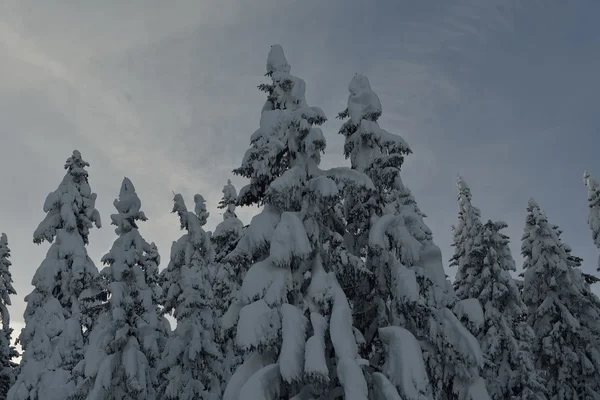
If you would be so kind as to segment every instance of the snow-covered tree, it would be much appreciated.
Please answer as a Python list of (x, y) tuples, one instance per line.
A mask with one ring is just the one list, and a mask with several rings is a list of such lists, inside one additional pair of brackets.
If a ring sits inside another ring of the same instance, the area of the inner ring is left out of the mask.
[(573, 266), (573, 260), (558, 236), (557, 227), (549, 224), (546, 216), (535, 201), (529, 200), (521, 251), (524, 259), (524, 282), (523, 299), (528, 308), (528, 322), (533, 328), (536, 338), (533, 348), (536, 366), (546, 373), (548, 397), (555, 400), (578, 399), (600, 399), (600, 301), (591, 291), (580, 270)]
[(457, 181), (458, 203), (459, 209), (458, 224), (452, 227), (454, 254), (450, 261), (450, 266), (458, 267), (454, 283), (455, 293), (459, 299), (465, 299), (470, 297), (468, 291), (470, 288), (469, 283), (474, 279), (471, 274), (478, 274), (481, 269), (482, 258), (480, 253), (483, 226), (480, 210), (471, 203), (472, 197), (470, 189), (462, 177), (458, 176)]
[[(340, 119), (348, 118), (339, 131), (345, 136), (345, 156), (351, 159), (352, 169), (365, 173), (371, 178), (376, 190), (372, 193), (354, 191), (344, 198), (344, 217), (347, 222), (345, 240), (354, 257), (366, 258), (367, 275), (352, 279), (360, 289), (348, 293), (354, 309), (356, 325), (364, 338), (364, 356), (369, 358), (372, 366), (382, 366), (390, 378), (403, 371), (414, 374), (410, 379), (395, 379), (399, 394), (407, 398), (463, 399), (472, 398), (486, 398), (485, 386), (478, 374), (482, 359), (478, 343), (450, 310), (456, 300), (444, 272), (440, 249), (433, 242), (431, 231), (423, 221), (424, 216), (410, 191), (402, 182), (401, 171), (405, 156), (411, 153), (409, 146), (400, 136), (390, 133), (380, 127), (377, 121), (382, 113), (381, 103), (366, 77), (357, 74), (349, 84), (348, 108), (338, 115)], [(403, 329), (401, 336), (405, 342), (401, 348), (408, 349), (416, 342), (421, 348), (413, 349), (410, 358), (399, 358), (381, 350), (389, 347), (381, 333), (390, 324), (399, 329)], [(382, 390), (382, 376), (373, 374), (376, 392)], [(390, 368), (391, 360), (410, 360), (411, 365), (396, 364), (394, 368)], [(414, 381), (412, 388), (400, 383)], [(424, 367), (420, 368), (417, 359), (422, 359)]]
[(162, 286), (165, 294), (163, 312), (171, 314), (177, 321), (176, 328), (167, 341), (160, 365), (160, 372), (164, 374), (158, 398), (162, 399), (199, 400), (221, 399), (221, 368), (222, 356), (215, 337), (216, 315), (215, 302), (210, 280), (210, 264), (213, 257), (210, 240), (210, 236), (203, 228), (209, 215), (203, 197), (197, 193), (194, 197), (195, 212), (188, 211), (181, 194), (175, 194), (173, 211), (179, 215), (181, 227), (188, 232), (172, 245), (170, 263), (161, 273)]
[(2, 319), (2, 328), (0, 332), (0, 399), (6, 399), (8, 391), (11, 386), (14, 382), (14, 375), (17, 364), (12, 360), (19, 355), (16, 349), (11, 343), (11, 335), (13, 330), (10, 326), (10, 317), (8, 308), (11, 304), (10, 296), (17, 294), (12, 284), (13, 280), (9, 267), (12, 265), (10, 261), (10, 251), (6, 234), (2, 233), (0, 236), (0, 315)]
[(222, 381), (226, 384), (242, 360), (235, 347), (235, 335), (234, 326), (235, 322), (230, 319), (235, 316), (234, 309), (229, 314), (227, 311), (236, 299), (242, 284), (243, 276), (247, 269), (247, 265), (242, 257), (232, 261), (226, 258), (235, 248), (242, 236), (244, 227), (242, 222), (238, 218), (236, 214), (237, 192), (229, 179), (222, 191), (223, 196), (217, 208), (224, 209), (222, 222), (216, 226), (214, 233), (211, 238), (215, 254), (215, 275), (213, 286), (215, 305), (219, 317), (218, 329), (215, 333), (220, 344), (223, 356), (222, 369)]
[(137, 222), (148, 220), (141, 209), (141, 202), (132, 183), (128, 178), (124, 178), (118, 198), (113, 203), (118, 212), (110, 216), (117, 236), (110, 251), (102, 257), (102, 262), (107, 265), (101, 272), (103, 287), (107, 297), (89, 336), (89, 342), (84, 359), (76, 366), (76, 373), (80, 377), (77, 389), (71, 399), (102, 400), (109, 399), (132, 400), (157, 400), (158, 373), (157, 368), (167, 335), (168, 323), (160, 314), (158, 305), (161, 295), (158, 273), (159, 256), (155, 245), (144, 240), (139, 232)]
[(259, 86), (269, 95), (261, 113), (260, 128), (252, 135), (251, 146), (236, 173), (250, 179), (250, 184), (241, 190), (238, 205), (264, 205), (262, 211), (254, 217), (232, 254), (231, 259), (243, 257), (253, 263), (244, 278), (237, 300), (233, 307), (237, 310), (236, 344), (244, 353), (244, 361), (230, 379), (224, 394), (226, 400), (257, 398), (263, 399), (290, 398), (334, 398), (342, 396), (350, 400), (367, 399), (368, 393), (352, 325), (352, 313), (344, 292), (336, 278), (334, 264), (348, 260), (342, 238), (331, 224), (338, 221), (342, 190), (353, 185), (373, 185), (367, 177), (344, 168), (325, 171), (319, 169), (320, 155), (326, 144), (322, 131), (317, 126), (326, 120), (322, 110), (306, 105), (304, 81), (290, 74), (290, 67), (279, 44), (271, 47), (267, 61), (267, 73), (273, 83)]
[[(588, 189), (589, 214), (588, 219), (588, 224), (592, 232), (592, 237), (595, 245), (600, 249), (600, 184), (586, 171), (584, 174), (584, 181)], [(599, 255), (597, 268), (600, 272), (600, 257)]]
[(75, 150), (64, 166), (67, 172), (58, 188), (47, 196), (43, 209), (47, 214), (34, 233), (33, 240), (38, 244), (44, 241), (52, 243), (46, 257), (34, 275), (32, 282), (34, 289), (26, 298), (27, 306), (24, 315), (25, 326), (19, 337), (23, 352), (19, 376), (8, 394), (8, 400), (64, 400), (73, 392), (72, 369), (83, 357), (85, 342), (81, 326), (88, 326), (92, 323), (82, 308), (80, 298), (83, 292), (93, 287), (97, 279), (98, 271), (88, 254), (85, 246), (88, 242), (89, 228), (101, 226), (99, 213), (95, 208), (96, 194), (91, 192), (86, 168), (90, 165), (83, 160), (79, 151)]
[[(458, 183), (459, 203), (459, 223), (455, 231), (455, 255), (452, 260), (454, 265), (458, 266), (457, 278), (454, 284), (459, 302), (455, 308), (455, 312), (467, 320), (467, 326), (480, 342), (485, 362), (482, 372), (491, 399), (545, 399), (545, 388), (541, 374), (535, 367), (531, 350), (533, 335), (530, 328), (524, 323), (526, 308), (521, 298), (519, 290), (510, 272), (517, 269), (510, 251), (508, 237), (500, 232), (507, 227), (506, 223), (489, 221), (481, 225), (479, 210), (471, 204), (471, 196), (469, 188), (461, 177)], [(481, 312), (472, 312), (481, 306)]]

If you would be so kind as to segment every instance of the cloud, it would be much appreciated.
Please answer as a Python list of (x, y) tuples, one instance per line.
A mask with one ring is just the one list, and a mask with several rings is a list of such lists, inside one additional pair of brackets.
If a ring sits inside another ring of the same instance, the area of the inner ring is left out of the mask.
[[(212, 229), (221, 219), (216, 207), (223, 185), (239, 163), (258, 124), (264, 97), (255, 87), (262, 82), (268, 45), (282, 43), (294, 72), (306, 81), (308, 103), (322, 107), (330, 119), (323, 128), (329, 144), (323, 167), (348, 163), (342, 157), (343, 139), (337, 132), (341, 123), (333, 117), (345, 108), (348, 84), (355, 72), (367, 74), (383, 102), (382, 128), (402, 135), (414, 150), (404, 167), (404, 179), (414, 193), (447, 259), (450, 255), (450, 225), (456, 220), (455, 173), (466, 177), (486, 218), (507, 220), (516, 258), (527, 198), (534, 195), (547, 210), (550, 218), (563, 226), (565, 240), (591, 261), (596, 255), (586, 224), (585, 190), (580, 183), (581, 170), (595, 166), (598, 118), (594, 100), (600, 86), (596, 76), (600, 61), (595, 50), (600, 40), (593, 11), (556, 2), (530, 1), (382, 2), (376, 7), (361, 1), (296, 2), (215, 0), (201, 1), (92, 2), (11, 0), (0, 3), (0, 116), (3, 148), (12, 149), (0, 158), (0, 169), (13, 172), (0, 175), (0, 220), (13, 248), (13, 270), (19, 295), (13, 308), (15, 324), (21, 317), (29, 282), (48, 247), (31, 245), (31, 234), (43, 216), (41, 208), (46, 194), (56, 188), (64, 172), (61, 167), (74, 147), (91, 163), (90, 176), (105, 227), (91, 233), (90, 255), (97, 261), (115, 239), (109, 216), (123, 176), (129, 176), (135, 185), (149, 220), (140, 227), (147, 240), (157, 242), (166, 266), (171, 244), (180, 234), (176, 216), (171, 215), (172, 191), (181, 192), (189, 203), (194, 193), (202, 193), (212, 214), (207, 229)], [(238, 210), (247, 223), (255, 210)], [(232, 177), (239, 190), (245, 180)]]

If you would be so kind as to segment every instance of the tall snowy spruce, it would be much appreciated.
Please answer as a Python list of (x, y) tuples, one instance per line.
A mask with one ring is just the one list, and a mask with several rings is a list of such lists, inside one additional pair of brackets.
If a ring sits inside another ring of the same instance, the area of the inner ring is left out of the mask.
[[(345, 156), (351, 160), (352, 169), (368, 174), (375, 186), (375, 193), (352, 192), (344, 200), (344, 215), (347, 222), (345, 240), (355, 257), (366, 258), (367, 279), (363, 279), (359, 291), (350, 292), (350, 299), (356, 316), (355, 321), (364, 339), (363, 355), (368, 357), (372, 366), (379, 366), (390, 383), (404, 399), (487, 399), (485, 385), (478, 372), (483, 361), (478, 343), (452, 312), (451, 308), (456, 300), (444, 272), (441, 252), (433, 241), (431, 231), (423, 221), (424, 217), (410, 191), (402, 182), (401, 171), (405, 156), (411, 153), (409, 146), (401, 137), (379, 127), (378, 120), (382, 113), (381, 103), (366, 77), (357, 74), (349, 84), (348, 108), (338, 115), (340, 119), (349, 118), (339, 130), (345, 137)], [(374, 384), (381, 380), (382, 376), (374, 374)], [(381, 354), (394, 347), (397, 353)], [(390, 340), (389, 332), (393, 332), (394, 340)]]
[(141, 209), (141, 202), (130, 179), (125, 178), (122, 183), (119, 196), (113, 203), (118, 212), (110, 216), (117, 236), (110, 251), (102, 257), (102, 262), (107, 265), (100, 273), (106, 301), (99, 306), (99, 314), (89, 336), (89, 343), (84, 358), (77, 366), (75, 372), (79, 378), (77, 390), (69, 399), (103, 400), (110, 399), (133, 400), (154, 400), (158, 398), (156, 391), (158, 384), (157, 368), (167, 335), (168, 323), (160, 314), (158, 306), (161, 294), (158, 278), (158, 266), (160, 259), (155, 245), (144, 240), (138, 230), (137, 222), (148, 220)]
[(224, 394), (224, 400), (293, 398), (299, 399), (344, 397), (349, 400), (367, 400), (368, 388), (361, 366), (365, 361), (360, 358), (352, 324), (352, 313), (344, 292), (335, 276), (336, 263), (348, 261), (342, 237), (332, 226), (338, 221), (342, 190), (353, 185), (372, 185), (367, 177), (344, 168), (325, 171), (319, 169), (320, 157), (326, 143), (321, 130), (315, 126), (325, 122), (325, 116), (319, 108), (309, 107), (305, 101), (305, 81), (290, 74), (290, 68), (280, 45), (273, 45), (267, 60), (267, 73), (273, 83), (259, 86), (268, 96), (261, 114), (260, 128), (251, 136), (251, 148), (246, 152), (241, 167), (233, 172), (250, 179), (250, 184), (241, 190), (238, 205), (263, 205), (262, 211), (254, 217), (229, 259), (245, 259), (253, 264), (245, 275), (237, 300), (232, 306), (236, 328), (236, 345), (244, 352), (244, 361), (230, 379)]
[[(589, 214), (588, 219), (588, 224), (592, 232), (592, 237), (595, 245), (600, 249), (600, 184), (586, 171), (584, 174), (584, 181), (588, 189)], [(600, 272), (600, 257), (599, 255), (597, 267)]]
[(0, 313), (2, 320), (2, 328), (0, 332), (0, 399), (6, 399), (8, 391), (14, 382), (15, 377), (14, 375), (17, 364), (12, 360), (19, 355), (16, 349), (11, 343), (11, 335), (13, 330), (10, 326), (10, 316), (7, 306), (11, 306), (11, 301), (10, 296), (17, 294), (13, 286), (12, 274), (9, 269), (11, 265), (10, 259), (10, 252), (6, 233), (0, 234)]
[(223, 221), (217, 225), (211, 239), (215, 254), (214, 261), (216, 270), (213, 286), (215, 305), (218, 316), (218, 328), (215, 332), (223, 357), (221, 378), (223, 382), (223, 389), (242, 360), (240, 355), (235, 346), (235, 323), (231, 317), (236, 315), (234, 306), (229, 314), (227, 312), (236, 300), (242, 284), (243, 278), (248, 266), (242, 257), (234, 261), (226, 258), (235, 248), (242, 237), (244, 228), (243, 224), (236, 215), (237, 191), (229, 180), (222, 190), (223, 196), (217, 208), (223, 209)]
[(85, 342), (81, 326), (89, 326), (92, 322), (83, 311), (80, 299), (83, 292), (94, 286), (99, 272), (86, 252), (90, 227), (101, 227), (99, 212), (95, 208), (96, 194), (91, 192), (86, 168), (90, 165), (83, 160), (79, 151), (75, 150), (64, 166), (67, 172), (58, 188), (47, 196), (43, 208), (47, 215), (34, 232), (33, 239), (37, 245), (45, 241), (52, 243), (46, 257), (34, 275), (32, 282), (34, 289), (25, 299), (27, 306), (24, 315), (25, 326), (19, 337), (23, 352), (19, 376), (8, 394), (8, 400), (65, 400), (73, 391), (72, 370), (83, 356)]
[(549, 224), (546, 216), (535, 201), (529, 200), (526, 221), (522, 243), (522, 252), (524, 259), (524, 282), (523, 299), (528, 308), (528, 322), (533, 328), (536, 338), (533, 348), (536, 366), (546, 372), (548, 394), (548, 398), (557, 400), (578, 399), (600, 399), (600, 301), (591, 291), (580, 270), (574, 267), (568, 251), (558, 237), (557, 227)]
[(216, 319), (215, 301), (210, 280), (210, 266), (213, 257), (209, 233), (203, 229), (209, 215), (203, 197), (197, 193), (194, 197), (195, 207), (194, 212), (188, 211), (182, 196), (175, 194), (173, 212), (178, 214), (181, 227), (188, 232), (172, 245), (170, 263), (161, 273), (161, 281), (165, 296), (163, 312), (171, 314), (177, 321), (177, 327), (168, 339), (160, 364), (159, 371), (163, 376), (158, 398), (163, 399), (192, 400), (216, 400), (221, 398), (221, 368), (222, 356), (215, 337)]
[[(508, 237), (500, 232), (508, 226), (503, 222), (493, 222), (481, 223), (479, 210), (471, 204), (471, 192), (465, 181), (459, 177), (458, 182), (459, 222), (454, 231), (454, 242), (455, 254), (450, 264), (458, 267), (454, 286), (459, 302), (455, 308), (457, 314), (464, 315), (468, 327), (480, 342), (485, 362), (482, 374), (491, 398), (495, 400), (512, 399), (545, 399), (545, 387), (541, 374), (535, 367), (531, 350), (533, 343), (533, 331), (524, 321), (527, 306), (522, 302), (519, 290), (509, 271), (516, 271), (516, 266), (510, 251)], [(468, 310), (479, 310), (475, 314)]]

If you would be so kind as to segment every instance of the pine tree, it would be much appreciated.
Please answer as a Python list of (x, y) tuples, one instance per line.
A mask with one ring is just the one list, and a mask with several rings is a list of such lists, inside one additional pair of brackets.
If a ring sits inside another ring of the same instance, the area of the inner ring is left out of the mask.
[[(600, 184), (588, 174), (587, 170), (584, 174), (584, 181), (588, 189), (589, 214), (588, 219), (588, 224), (592, 232), (593, 243), (600, 249)], [(600, 272), (600, 257), (599, 255), (597, 268)], [(597, 278), (593, 283), (599, 282)]]
[(34, 233), (33, 240), (38, 244), (44, 241), (52, 243), (46, 257), (34, 275), (32, 282), (34, 289), (25, 299), (27, 306), (24, 314), (25, 326), (19, 337), (23, 352), (19, 376), (8, 394), (8, 400), (64, 400), (73, 392), (72, 369), (83, 357), (85, 342), (81, 326), (88, 326), (91, 322), (82, 309), (80, 298), (84, 292), (95, 285), (98, 273), (94, 264), (87, 254), (89, 230), (94, 224), (98, 229), (101, 225), (99, 213), (95, 208), (96, 194), (91, 192), (86, 168), (90, 165), (83, 160), (79, 151), (75, 150), (64, 166), (67, 172), (58, 188), (47, 196), (43, 209), (47, 214)]
[(244, 278), (238, 297), (240, 309), (236, 332), (236, 345), (244, 352), (245, 358), (230, 380), (224, 394), (226, 400), (242, 398), (273, 398), (277, 392), (283, 398), (336, 397), (345, 395), (347, 399), (366, 399), (368, 394), (352, 326), (352, 315), (347, 299), (333, 271), (344, 253), (341, 235), (332, 229), (340, 204), (340, 188), (358, 183), (358, 176), (347, 169), (319, 170), (320, 156), (326, 144), (322, 131), (315, 126), (326, 121), (321, 109), (308, 106), (304, 97), (305, 82), (291, 74), (281, 46), (271, 46), (267, 62), (267, 74), (273, 82), (259, 87), (267, 93), (267, 100), (262, 110), (260, 128), (252, 135), (251, 146), (236, 173), (250, 179), (250, 184), (241, 190), (238, 205), (264, 205), (262, 211), (254, 217), (232, 254), (232, 259), (243, 257), (253, 263)]
[(147, 221), (146, 215), (140, 210), (141, 202), (129, 178), (124, 178), (118, 198), (113, 203), (118, 212), (111, 217), (117, 237), (110, 251), (102, 257), (102, 262), (107, 265), (101, 272), (103, 287), (107, 298), (90, 333), (89, 344), (83, 360), (77, 365), (76, 372), (81, 378), (75, 394), (70, 399), (102, 400), (107, 399), (135, 400), (142, 399), (154, 400), (158, 398), (156, 391), (158, 384), (157, 368), (167, 335), (168, 322), (160, 315), (158, 304), (161, 294), (158, 282), (158, 266), (160, 259), (155, 245), (145, 241), (139, 233), (137, 221)]
[[(366, 173), (374, 183), (375, 193), (353, 191), (344, 200), (344, 217), (347, 222), (345, 240), (355, 257), (366, 258), (367, 272), (358, 290), (349, 293), (355, 311), (357, 327), (364, 336), (364, 355), (369, 358), (372, 366), (381, 367), (402, 396), (410, 398), (486, 398), (487, 394), (477, 373), (482, 360), (476, 340), (460, 323), (450, 309), (456, 300), (446, 280), (440, 251), (433, 241), (431, 232), (423, 220), (424, 216), (409, 189), (402, 183), (401, 170), (405, 156), (412, 153), (408, 145), (400, 136), (389, 133), (380, 127), (377, 121), (382, 113), (381, 103), (366, 77), (356, 74), (349, 86), (348, 108), (337, 117), (349, 119), (341, 126), (340, 133), (346, 137), (344, 151), (354, 170)], [(400, 368), (401, 362), (408, 363), (409, 358), (385, 354), (384, 341), (390, 338), (381, 331), (391, 324), (403, 340), (395, 344), (406, 346), (402, 351), (411, 351), (410, 364)], [(383, 391), (382, 376), (373, 374), (375, 390)], [(411, 375), (411, 379), (396, 377), (402, 370)], [(424, 364), (421, 368), (415, 359), (423, 359)], [(416, 349), (410, 347), (414, 342), (421, 346)], [(398, 360), (393, 369), (391, 360)]]
[(535, 332), (536, 339), (533, 349), (537, 367), (546, 372), (548, 395), (550, 399), (562, 400), (571, 399), (600, 399), (600, 301), (590, 290), (580, 270), (573, 265), (573, 259), (559, 238), (556, 226), (549, 224), (546, 216), (535, 201), (529, 200), (526, 221), (522, 243), (525, 275), (523, 299), (528, 308), (528, 322)]
[(450, 261), (450, 267), (458, 267), (454, 283), (455, 293), (459, 299), (465, 299), (471, 297), (468, 292), (471, 289), (470, 284), (473, 279), (472, 274), (479, 274), (482, 266), (481, 247), (483, 224), (481, 221), (481, 213), (479, 209), (471, 204), (472, 197), (470, 189), (462, 177), (458, 176), (457, 182), (459, 211), (458, 224), (453, 227), (453, 240), (454, 254)]
[[(219, 319), (218, 328), (216, 334), (223, 356), (222, 373), (223, 389), (242, 360), (240, 355), (235, 346), (235, 333), (234, 328), (236, 321), (231, 319), (236, 315), (237, 308), (234, 304), (242, 284), (244, 274), (247, 269), (247, 265), (242, 258), (234, 262), (227, 257), (233, 251), (243, 235), (243, 224), (236, 215), (237, 192), (229, 179), (222, 191), (223, 195), (218, 207), (225, 210), (223, 214), (223, 221), (217, 225), (211, 239), (215, 254), (215, 260), (216, 271), (213, 286), (215, 305)], [(231, 308), (230, 313), (226, 312)]]
[(197, 193), (194, 197), (195, 212), (188, 211), (181, 194), (177, 194), (174, 198), (173, 212), (177, 213), (180, 220), (181, 228), (188, 232), (177, 241), (173, 243), (170, 262), (166, 269), (161, 272), (162, 285), (165, 295), (163, 312), (173, 315), (177, 321), (177, 326), (167, 342), (160, 366), (160, 370), (165, 376), (158, 397), (163, 399), (193, 400), (197, 399), (208, 400), (221, 398), (221, 367), (222, 357), (215, 336), (216, 315), (215, 302), (210, 280), (210, 266), (212, 255), (210, 236), (203, 228), (209, 215), (203, 197)]
[(11, 335), (13, 330), (10, 326), (10, 316), (7, 306), (11, 306), (11, 301), (10, 296), (17, 294), (12, 284), (13, 280), (9, 267), (13, 264), (9, 261), (10, 255), (10, 251), (6, 234), (2, 233), (0, 236), (0, 314), (2, 318), (2, 329), (0, 333), (0, 399), (6, 399), (8, 391), (14, 382), (15, 377), (14, 374), (18, 365), (12, 360), (19, 355), (16, 349), (11, 343)]

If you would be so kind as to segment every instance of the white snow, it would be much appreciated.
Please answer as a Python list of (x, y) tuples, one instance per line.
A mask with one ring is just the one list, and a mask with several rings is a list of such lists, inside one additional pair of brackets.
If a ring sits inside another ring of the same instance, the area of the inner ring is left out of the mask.
[(372, 378), (374, 383), (375, 391), (375, 396), (374, 400), (403, 400), (401, 396), (398, 393), (396, 388), (387, 378), (384, 374), (378, 372), (372, 373)]
[(457, 302), (453, 310), (456, 315), (459, 319), (466, 318), (477, 332), (482, 329), (485, 322), (484, 312), (478, 299), (472, 298), (464, 299)]
[(279, 267), (289, 267), (293, 260), (300, 260), (309, 256), (312, 250), (303, 224), (297, 213), (285, 212), (281, 214), (281, 219), (275, 230), (271, 243), (269, 260)]
[(249, 399), (256, 400), (276, 400), (279, 398), (280, 386), (280, 368), (279, 364), (271, 364), (266, 366), (265, 366), (251, 376), (241, 389), (238, 399), (241, 400)]
[(264, 367), (271, 364), (273, 361), (273, 355), (268, 352), (261, 353), (255, 352), (253, 353), (249, 353), (246, 360), (239, 366), (229, 381), (223, 395), (223, 400), (242, 400), (241, 394), (244, 393), (243, 388), (250, 378)]
[(386, 360), (383, 370), (385, 374), (394, 385), (399, 389), (399, 393), (407, 400), (426, 400), (429, 389), (429, 381), (425, 366), (423, 362), (423, 356), (419, 342), (409, 331), (403, 328), (395, 326), (379, 328), (379, 336), (382, 341), (387, 347), (387, 353)]
[(268, 348), (275, 345), (278, 339), (282, 325), (281, 318), (277, 310), (270, 308), (264, 300), (261, 299), (243, 307), (240, 312), (236, 336), (236, 344), (242, 349), (247, 351), (265, 347)]
[(350, 83), (348, 89), (350, 93), (348, 100), (348, 112), (353, 124), (358, 125), (363, 119), (371, 114), (381, 114), (382, 110), (382, 106), (378, 96), (371, 88), (370, 83), (367, 77), (359, 74), (356, 74)]
[(280, 309), (282, 330), (282, 341), (281, 350), (278, 361), (280, 368), (281, 376), (285, 382), (289, 383), (301, 381), (304, 364), (304, 359), (306, 335), (307, 321), (303, 314), (302, 310), (290, 304), (283, 304)]
[(325, 352), (325, 333), (327, 326), (327, 322), (321, 314), (314, 312), (310, 313), (310, 319), (313, 330), (313, 335), (307, 340), (305, 348), (305, 358), (304, 373), (312, 380), (328, 382), (329, 378), (329, 373), (326, 361)]

